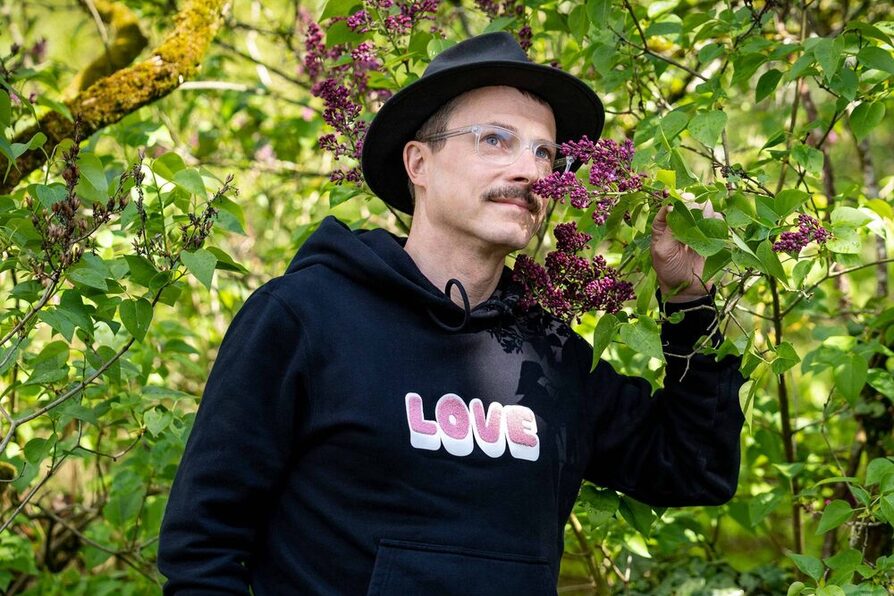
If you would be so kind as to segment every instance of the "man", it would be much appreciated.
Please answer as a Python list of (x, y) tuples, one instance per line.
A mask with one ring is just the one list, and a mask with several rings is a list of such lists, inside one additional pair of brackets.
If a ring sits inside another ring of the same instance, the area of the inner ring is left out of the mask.
[[(563, 544), (563, 530), (583, 477), (654, 505), (719, 504), (736, 491), (742, 418), (736, 394), (742, 381), (736, 358), (691, 357), (685, 376), (682, 360), (669, 358), (666, 388), (653, 398), (645, 380), (621, 377), (603, 362), (591, 373), (592, 349), (565, 325), (537, 309), (521, 314), (514, 306), (519, 297), (503, 261), (509, 253), (525, 246), (543, 221), (546, 202), (529, 191), (532, 183), (555, 167), (555, 142), (600, 135), (603, 116), (599, 99), (582, 82), (558, 70), (531, 64), (511, 37), (500, 32), (465, 41), (436, 57), (422, 78), (393, 97), (377, 115), (365, 140), (362, 169), (373, 191), (397, 208), (414, 213), (410, 237), (401, 240), (382, 230), (355, 232), (329, 217), (301, 248), (284, 276), (271, 280), (249, 298), (227, 333), (213, 369), (168, 504), (159, 550), (159, 568), (169, 579), (166, 594), (246, 593), (250, 584), (254, 594), (554, 594)], [(713, 320), (711, 300), (698, 280), (703, 264), (669, 235), (662, 210), (655, 219), (654, 261), (663, 292), (680, 289), (666, 311), (687, 309), (682, 324), (663, 326), (668, 353), (688, 353)]]

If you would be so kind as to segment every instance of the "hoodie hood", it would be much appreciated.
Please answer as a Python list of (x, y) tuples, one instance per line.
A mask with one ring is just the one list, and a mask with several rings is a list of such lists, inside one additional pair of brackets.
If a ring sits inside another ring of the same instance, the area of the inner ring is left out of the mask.
[(396, 236), (383, 229), (353, 230), (333, 216), (327, 216), (296, 253), (286, 271), (286, 276), (313, 266), (322, 265), (358, 283), (388, 294), (398, 296), (400, 301), (425, 308), (436, 324), (446, 330), (461, 331), (469, 327), (480, 328), (500, 324), (506, 319), (513, 317), (513, 310), (520, 296), (518, 285), (512, 282), (512, 271), (504, 266), (497, 288), (489, 299), (468, 310), (455, 304), (445, 292), (451, 290), (450, 285), (456, 285), (461, 295), (465, 297), (465, 290), (459, 280), (452, 280), (442, 289), (435, 287), (419, 269), (404, 248), (407, 238)]

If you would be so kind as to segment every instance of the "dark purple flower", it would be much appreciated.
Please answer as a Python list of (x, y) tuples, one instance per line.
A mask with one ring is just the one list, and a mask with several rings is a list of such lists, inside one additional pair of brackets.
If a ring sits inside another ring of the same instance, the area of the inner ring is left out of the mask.
[(346, 134), (350, 132), (351, 124), (361, 112), (361, 107), (352, 101), (348, 89), (331, 78), (327, 78), (313, 86), (311, 91), (313, 95), (323, 99), (325, 106), (323, 117), (324, 121), (338, 131)]
[(532, 191), (542, 197), (549, 198), (562, 202), (568, 197), (573, 207), (581, 209), (586, 208), (590, 202), (589, 193), (573, 172), (554, 172), (549, 175), (534, 182), (532, 186)]
[(520, 46), (526, 51), (531, 47), (532, 43), (532, 35), (533, 35), (531, 27), (526, 25), (520, 28), (517, 35)]
[(546, 256), (544, 267), (525, 255), (517, 257), (512, 278), (522, 286), (523, 293), (518, 307), (525, 311), (539, 304), (543, 309), (568, 322), (591, 310), (603, 310), (607, 312), (617, 312), (625, 301), (634, 297), (633, 285), (620, 279), (616, 270), (608, 266), (602, 256), (597, 256), (590, 260), (576, 254), (586, 247), (591, 236), (578, 230), (574, 222), (558, 224), (555, 230), (557, 249)]
[(341, 185), (346, 182), (352, 183), (359, 187), (363, 182), (362, 174), (358, 168), (352, 168), (347, 170), (336, 170), (331, 173), (329, 178), (331, 182), (337, 185)]
[(366, 10), (360, 10), (347, 18), (346, 21), (347, 26), (353, 31), (361, 33), (368, 32), (372, 23), (370, 16)]
[(792, 231), (782, 232), (773, 245), (773, 250), (777, 252), (783, 252), (796, 255), (811, 241), (815, 241), (819, 244), (823, 244), (831, 237), (831, 233), (819, 224), (818, 220), (806, 214), (799, 214), (798, 219), (798, 223), (799, 227), (797, 231)]
[(556, 225), (553, 231), (554, 236), (557, 242), (556, 246), (557, 250), (565, 252), (577, 253), (584, 248), (592, 237), (588, 233), (578, 231), (577, 226), (575, 222), (564, 222)]

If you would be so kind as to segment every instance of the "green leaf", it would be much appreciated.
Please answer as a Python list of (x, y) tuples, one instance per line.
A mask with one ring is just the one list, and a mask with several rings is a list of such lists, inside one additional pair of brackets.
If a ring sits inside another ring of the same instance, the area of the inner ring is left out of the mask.
[(47, 136), (42, 132), (36, 132), (32, 137), (27, 145), (29, 150), (37, 149), (43, 146), (47, 140)]
[(119, 310), (122, 322), (127, 330), (138, 342), (142, 342), (148, 329), (153, 316), (153, 309), (151, 303), (143, 297), (135, 300), (123, 300), (119, 306)]
[(868, 23), (857, 21), (853, 21), (848, 24), (848, 29), (855, 29), (861, 32), (864, 36), (878, 40), (888, 44), (889, 45), (894, 45), (894, 42), (890, 36), (876, 27)]
[(771, 364), (771, 369), (773, 373), (779, 375), (790, 369), (800, 362), (800, 358), (792, 345), (788, 342), (782, 342), (776, 349), (776, 357)]
[(175, 174), (185, 168), (186, 166), (182, 158), (176, 153), (172, 152), (168, 152), (153, 160), (151, 168), (153, 172), (167, 180), (173, 180)]
[(715, 275), (719, 273), (728, 265), (731, 260), (731, 254), (729, 250), (723, 249), (707, 257), (705, 263), (703, 271), (703, 278), (707, 281), (712, 279)]
[(862, 553), (852, 548), (839, 551), (834, 556), (824, 559), (825, 566), (834, 571), (829, 578), (830, 583), (841, 584), (850, 582), (854, 573), (863, 560)]
[(824, 161), (824, 154), (819, 150), (804, 144), (798, 144), (793, 147), (791, 153), (793, 161), (797, 164), (804, 168), (807, 172), (816, 176), (821, 175)]
[(343, 185), (332, 188), (329, 194), (329, 199), (330, 209), (345, 202), (357, 196), (363, 192), (354, 185)]
[(211, 253), (217, 258), (216, 269), (231, 271), (242, 273), (248, 273), (248, 269), (234, 260), (231, 256), (226, 253), (221, 249), (216, 247), (208, 247), (206, 250)]
[(122, 490), (118, 491), (114, 491), (103, 509), (103, 515), (106, 520), (116, 526), (123, 529), (127, 523), (136, 517), (139, 512), (141, 504), (145, 494), (145, 487), (141, 486), (134, 486), (133, 490), (127, 491)]
[(757, 82), (755, 94), (755, 102), (760, 102), (772, 93), (774, 92), (782, 76), (782, 72), (774, 68), (769, 70), (763, 74)]
[(11, 101), (7, 92), (3, 90), (0, 90), (0, 130), (9, 126), (11, 119)]
[(648, 537), (652, 524), (658, 519), (651, 507), (625, 495), (620, 498), (619, 512), (625, 520), (629, 524), (641, 534)]
[(665, 115), (661, 120), (659, 124), (659, 128), (665, 140), (670, 141), (685, 129), (689, 120), (687, 115), (681, 110), (674, 110)]
[(835, 367), (833, 374), (837, 388), (848, 401), (852, 403), (858, 398), (861, 391), (866, 382), (868, 370), (868, 365), (865, 359), (858, 354), (852, 353), (848, 353), (843, 356), (842, 362)]
[(810, 195), (806, 192), (799, 189), (784, 189), (778, 193), (772, 201), (772, 206), (779, 219), (784, 218), (791, 213), (801, 205), (806, 202)]
[(752, 527), (753, 528), (762, 522), (779, 504), (782, 500), (783, 496), (779, 491), (769, 491), (755, 496), (749, 501), (748, 506), (749, 519)]
[(168, 410), (163, 411), (159, 408), (152, 408), (144, 413), (143, 421), (148, 431), (155, 437), (156, 437), (169, 426), (173, 419), (172, 413)]
[(852, 131), (858, 140), (862, 140), (877, 126), (883, 121), (886, 111), (884, 104), (881, 102), (861, 102), (852, 112), (849, 119)]
[(596, 367), (605, 349), (611, 342), (620, 323), (615, 315), (610, 313), (606, 313), (600, 317), (596, 325), (593, 337), (593, 352), (592, 369)]
[(830, 88), (841, 96), (849, 101), (853, 101), (855, 99), (859, 85), (859, 80), (855, 71), (846, 67), (840, 69), (832, 79), (830, 83)]
[(625, 323), (621, 325), (620, 332), (621, 339), (636, 352), (664, 361), (664, 357), (660, 335), (660, 331), (658, 325), (650, 318), (645, 317), (637, 319), (635, 323)]
[(689, 123), (688, 130), (693, 137), (700, 142), (709, 147), (714, 147), (717, 143), (726, 124), (727, 120), (727, 116), (725, 112), (717, 110), (706, 112), (701, 112), (695, 115)]
[(815, 44), (813, 48), (813, 52), (823, 72), (826, 81), (829, 81), (837, 71), (841, 63), (844, 47), (844, 38), (840, 36), (835, 38), (821, 38)]
[(177, 186), (188, 194), (195, 195), (202, 198), (206, 198), (207, 194), (204, 182), (200, 173), (194, 168), (185, 168), (175, 173), (172, 180)]
[(752, 379), (747, 379), (740, 388), (738, 395), (740, 407), (747, 425), (750, 431), (752, 424), (754, 400), (756, 385), (755, 381)]
[(106, 275), (87, 265), (82, 262), (68, 270), (67, 275), (69, 279), (79, 284), (105, 291), (109, 289), (106, 279)]
[(894, 527), (894, 495), (889, 494), (882, 497), (880, 501), (880, 511), (882, 518)]
[(883, 477), (890, 473), (894, 473), (894, 461), (885, 457), (880, 457), (872, 460), (867, 466), (866, 481), (866, 486), (871, 486), (880, 482)]
[(796, 581), (791, 584), (788, 589), (786, 596), (799, 596), (803, 591), (806, 587), (805, 583), (800, 581)]
[(611, 4), (610, 0), (587, 0), (586, 5), (588, 17), (591, 23), (607, 23), (611, 12)]
[(204, 249), (199, 249), (193, 252), (183, 251), (180, 256), (182, 261), (186, 267), (206, 288), (210, 289), (211, 287), (214, 270), (218, 259), (211, 253)]
[(816, 589), (815, 596), (846, 596), (845, 592), (840, 586), (831, 584), (827, 584)]
[(824, 510), (815, 534), (819, 535), (839, 526), (848, 521), (854, 512), (846, 501), (836, 499), (829, 503)]
[(873, 368), (868, 371), (867, 382), (882, 395), (894, 399), (894, 377), (890, 373), (883, 369)]
[(152, 280), (159, 272), (149, 260), (142, 256), (136, 255), (125, 255), (124, 258), (128, 266), (130, 273), (130, 279), (134, 282), (144, 287), (149, 288)]
[(320, 16), (320, 22), (335, 16), (351, 16), (355, 11), (355, 9), (359, 9), (361, 3), (357, 0), (328, 0), (326, 3)]
[(29, 187), (29, 189), (38, 199), (43, 207), (49, 209), (52, 205), (65, 199), (67, 193), (64, 185), (58, 183), (54, 183), (49, 185), (36, 184)]
[[(590, 25), (585, 5), (577, 4), (568, 15), (568, 27), (573, 37), (578, 43), (582, 42), (588, 30)], [(500, 19), (495, 19), (495, 22), (505, 21), (506, 19), (510, 19), (510, 22), (515, 19), (511, 17), (503, 17)], [(489, 27), (495, 23), (493, 21)], [(486, 32), (489, 32), (486, 27)]]
[(53, 434), (48, 438), (34, 438), (27, 442), (24, 448), (24, 454), (26, 461), (35, 466), (39, 465), (43, 459), (47, 456), (56, 444), (57, 440), (57, 436)]
[(894, 58), (890, 52), (886, 51), (879, 47), (873, 46), (868, 46), (860, 50), (857, 56), (858, 61), (867, 67), (883, 71), (894, 74)]
[(96, 191), (102, 195), (107, 195), (108, 191), (108, 182), (106, 178), (102, 164), (95, 154), (86, 152), (81, 152), (78, 158), (78, 165), (82, 181), (86, 180)]
[(786, 552), (786, 556), (793, 560), (798, 568), (804, 573), (816, 581), (819, 581), (824, 572), (824, 567), (822, 561), (814, 557), (807, 555), (802, 555), (792, 552)]
[(817, 262), (814, 260), (805, 260), (797, 263), (792, 272), (792, 283), (795, 288), (799, 288), (803, 285), (804, 281), (810, 273)]
[(756, 255), (762, 266), (762, 270), (784, 283), (786, 282), (787, 276), (780, 262), (777, 254), (773, 251), (772, 246), (769, 240), (765, 240), (757, 247)]
[(612, 518), (619, 508), (620, 502), (620, 498), (614, 491), (606, 489), (602, 491), (591, 485), (587, 484), (581, 489), (580, 500), (586, 509), (590, 523), (595, 527), (600, 526)]

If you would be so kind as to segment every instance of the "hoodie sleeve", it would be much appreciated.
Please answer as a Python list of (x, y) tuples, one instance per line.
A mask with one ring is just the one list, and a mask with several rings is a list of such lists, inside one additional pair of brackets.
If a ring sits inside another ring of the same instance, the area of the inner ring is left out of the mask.
[[(740, 458), (740, 433), (744, 419), (739, 405), (738, 392), (744, 380), (739, 370), (740, 359), (730, 355), (716, 362), (713, 356), (696, 354), (687, 359), (673, 356), (690, 354), (698, 338), (708, 334), (716, 318), (712, 295), (694, 301), (665, 305), (666, 315), (685, 310), (684, 319), (676, 324), (664, 323), (662, 330), (662, 341), (667, 362), (664, 388), (651, 395), (651, 387), (645, 379), (618, 375), (607, 362), (601, 361), (590, 375), (590, 406), (593, 444), (585, 478), (599, 485), (620, 491), (652, 506), (717, 505), (732, 499), (737, 487)], [(723, 339), (715, 329), (710, 341), (716, 347)]]
[(277, 479), (281, 479), (292, 449), (294, 424), (302, 390), (300, 364), (301, 329), (295, 316), (275, 295), (262, 288), (247, 300), (227, 331), (209, 377), (183, 457), (172, 487), (161, 530), (158, 557), (159, 570), (169, 579), (163, 590), (166, 595), (248, 594), (248, 573), (245, 565), (252, 554), (257, 527), (276, 489)]

